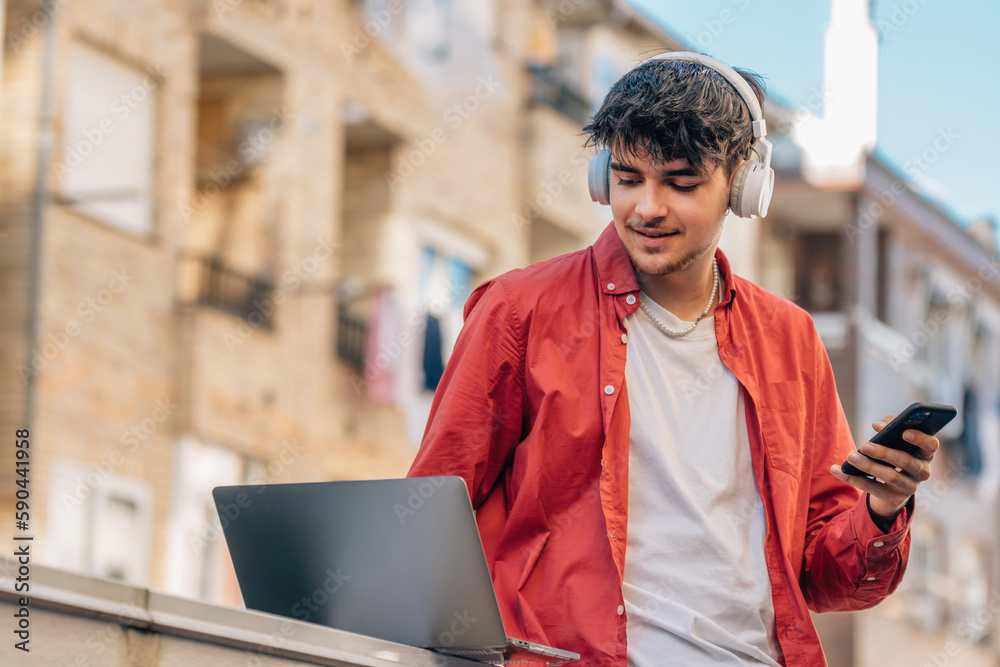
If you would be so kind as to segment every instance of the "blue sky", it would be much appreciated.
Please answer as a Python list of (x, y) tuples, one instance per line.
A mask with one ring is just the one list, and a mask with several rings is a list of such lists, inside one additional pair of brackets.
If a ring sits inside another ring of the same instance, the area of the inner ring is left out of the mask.
[[(1000, 203), (993, 164), (1000, 153), (1000, 132), (996, 127), (1000, 113), (1000, 42), (994, 34), (1000, 23), (1000, 3), (983, 0), (950, 3), (943, 0), (872, 0), (880, 35), (878, 151), (898, 168), (931, 144), (940, 129), (950, 128), (960, 138), (924, 173), (934, 186), (924, 192), (962, 223), (988, 214), (1000, 222)], [(792, 1), (788, 0), (628, 0), (631, 4), (688, 45), (731, 64), (754, 70), (765, 76), (768, 94), (795, 106), (804, 104), (813, 91), (822, 89), (825, 28), (829, 19), (829, 0)]]

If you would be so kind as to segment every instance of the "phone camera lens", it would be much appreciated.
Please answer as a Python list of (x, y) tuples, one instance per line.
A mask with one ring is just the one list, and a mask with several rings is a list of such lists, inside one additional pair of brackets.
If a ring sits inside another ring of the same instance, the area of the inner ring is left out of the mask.
[(915, 414), (909, 419), (904, 422), (905, 425), (914, 425), (919, 424), (926, 420), (930, 415), (931, 413), (927, 411), (922, 411)]

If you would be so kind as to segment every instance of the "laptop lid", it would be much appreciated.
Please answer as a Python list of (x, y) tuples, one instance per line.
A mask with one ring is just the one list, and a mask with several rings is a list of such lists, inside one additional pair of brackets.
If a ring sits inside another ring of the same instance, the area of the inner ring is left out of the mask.
[(465, 483), (459, 476), (217, 487), (212, 491), (246, 607), (413, 646), (429, 648), (498, 647), (507, 644), (504, 629)]

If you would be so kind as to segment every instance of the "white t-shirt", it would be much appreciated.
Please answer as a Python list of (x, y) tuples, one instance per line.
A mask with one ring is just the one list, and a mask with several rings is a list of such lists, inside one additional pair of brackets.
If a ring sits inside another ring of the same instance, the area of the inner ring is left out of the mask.
[[(719, 357), (714, 317), (703, 319), (692, 333), (680, 338), (669, 337), (640, 309), (625, 319), (628, 335), (625, 375), (631, 416), (629, 467), (628, 525), (623, 590), (627, 619), (628, 661), (629, 667), (662, 667), (705, 664), (778, 666), (771, 587), (764, 552), (766, 521), (753, 474), (741, 386)], [(642, 302), (671, 330), (682, 330), (688, 325), (641, 293)]]

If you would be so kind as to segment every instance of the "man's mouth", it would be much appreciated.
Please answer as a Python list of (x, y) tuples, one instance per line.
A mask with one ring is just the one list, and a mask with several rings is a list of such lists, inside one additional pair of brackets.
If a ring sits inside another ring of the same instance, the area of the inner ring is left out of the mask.
[(655, 230), (646, 230), (634, 229), (636, 233), (649, 238), (660, 238), (677, 234), (679, 232), (671, 232)]

